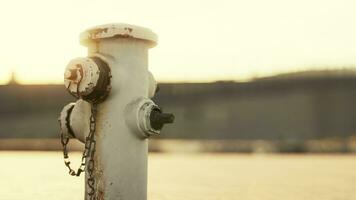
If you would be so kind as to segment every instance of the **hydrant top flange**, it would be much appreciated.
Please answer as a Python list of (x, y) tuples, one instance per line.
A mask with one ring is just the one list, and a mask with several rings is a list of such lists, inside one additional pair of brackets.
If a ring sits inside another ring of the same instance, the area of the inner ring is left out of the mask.
[(157, 43), (158, 39), (157, 35), (149, 29), (143, 27), (127, 24), (119, 23), (115, 23), (117, 24), (108, 24), (96, 26), (91, 28), (80, 34), (80, 43), (85, 46), (86, 46), (92, 41), (101, 40), (99, 39), (118, 37), (127, 38), (131, 38), (144, 40), (149, 42), (150, 46), (150, 47), (154, 47)]

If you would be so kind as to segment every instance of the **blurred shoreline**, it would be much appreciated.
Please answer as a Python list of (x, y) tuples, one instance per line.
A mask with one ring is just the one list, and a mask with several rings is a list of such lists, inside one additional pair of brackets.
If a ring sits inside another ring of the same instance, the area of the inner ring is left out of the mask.
[[(281, 141), (255, 140), (190, 140), (168, 139), (150, 139), (149, 144), (149, 152), (157, 152), (200, 153), (198, 152), (237, 153), (356, 153), (356, 137), (351, 137), (347, 139), (339, 139), (333, 138), (318, 140), (311, 140), (299, 141), (295, 140)], [(0, 151), (22, 151), (26, 150), (35, 151), (58, 151), (63, 150), (59, 139), (51, 138), (53, 139), (0, 139)], [(73, 138), (70, 142), (69, 147), (71, 151), (82, 151), (85, 146)]]

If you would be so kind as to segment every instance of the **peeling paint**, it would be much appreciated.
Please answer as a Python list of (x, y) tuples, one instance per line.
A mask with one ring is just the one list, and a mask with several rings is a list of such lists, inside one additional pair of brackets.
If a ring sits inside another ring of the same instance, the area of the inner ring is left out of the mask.
[(80, 35), (80, 40), (83, 45), (87, 46), (89, 45), (88, 43), (97, 41), (98, 39), (111, 38), (118, 38), (116, 37), (125, 38), (132, 38), (139, 39), (147, 41), (150, 45), (152, 47), (156, 45), (158, 39), (157, 35), (150, 30), (146, 28), (141, 27), (127, 24), (106, 24), (108, 25), (97, 26), (87, 30)]

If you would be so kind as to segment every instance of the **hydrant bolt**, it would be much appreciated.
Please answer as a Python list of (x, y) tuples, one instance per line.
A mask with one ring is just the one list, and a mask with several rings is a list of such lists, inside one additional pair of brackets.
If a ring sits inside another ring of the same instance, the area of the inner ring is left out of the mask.
[(66, 70), (64, 75), (65, 79), (71, 80), (72, 81), (76, 80), (78, 76), (77, 75), (77, 70), (75, 69), (69, 69), (67, 70)]

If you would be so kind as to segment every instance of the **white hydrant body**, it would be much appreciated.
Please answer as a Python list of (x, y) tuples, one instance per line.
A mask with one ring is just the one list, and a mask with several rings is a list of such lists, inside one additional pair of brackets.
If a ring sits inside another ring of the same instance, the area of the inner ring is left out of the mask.
[[(81, 43), (88, 47), (88, 59), (95, 57), (105, 62), (110, 69), (110, 91), (105, 100), (97, 105), (96, 126), (95, 137), (96, 143), (94, 175), (95, 179), (95, 199), (116, 200), (147, 200), (147, 178), (148, 136), (159, 132), (164, 123), (172, 122), (173, 118), (165, 122), (161, 122), (164, 117), (158, 107), (150, 99), (156, 91), (156, 84), (151, 74), (148, 70), (148, 50), (156, 44), (157, 36), (149, 30), (144, 28), (125, 24), (114, 24), (95, 27), (81, 34)], [(63, 123), (62, 127), (70, 127), (73, 136), (84, 142), (88, 132), (88, 118), (90, 118), (90, 106), (86, 105), (85, 101), (81, 100), (75, 104), (71, 104), (61, 113), (68, 113), (69, 117), (64, 116), (62, 120), (69, 119), (67, 124)], [(71, 81), (78, 76), (70, 72), (79, 66), (90, 65), (90, 61), (82, 64), (76, 60), (67, 67), (65, 79), (67, 89), (74, 94), (79, 91), (85, 94), (93, 88), (93, 83), (87, 80), (85, 76), (89, 76), (96, 81), (95, 74), (91, 70), (95, 68), (92, 64), (90, 70), (80, 68), (83, 77), (79, 82)], [(86, 178), (89, 170), (86, 167)], [(86, 191), (90, 190), (86, 183)], [(85, 199), (89, 199), (87, 192)], [(82, 80), (82, 85), (78, 86)], [(72, 109), (67, 109), (72, 105)]]
[(96, 45), (89, 45), (89, 56), (94, 56), (98, 54), (104, 56), (110, 67), (112, 77), (110, 94), (106, 100), (98, 105), (97, 121), (96, 148), (96, 162), (95, 177), (97, 177), (97, 189), (98, 195), (103, 195), (104, 199), (132, 199), (143, 200), (147, 199), (147, 165), (148, 143), (147, 139), (142, 139), (128, 127), (125, 118), (125, 108), (132, 102), (141, 97), (148, 97), (148, 53), (149, 45), (147, 41), (128, 38), (119, 38), (100, 39)]

